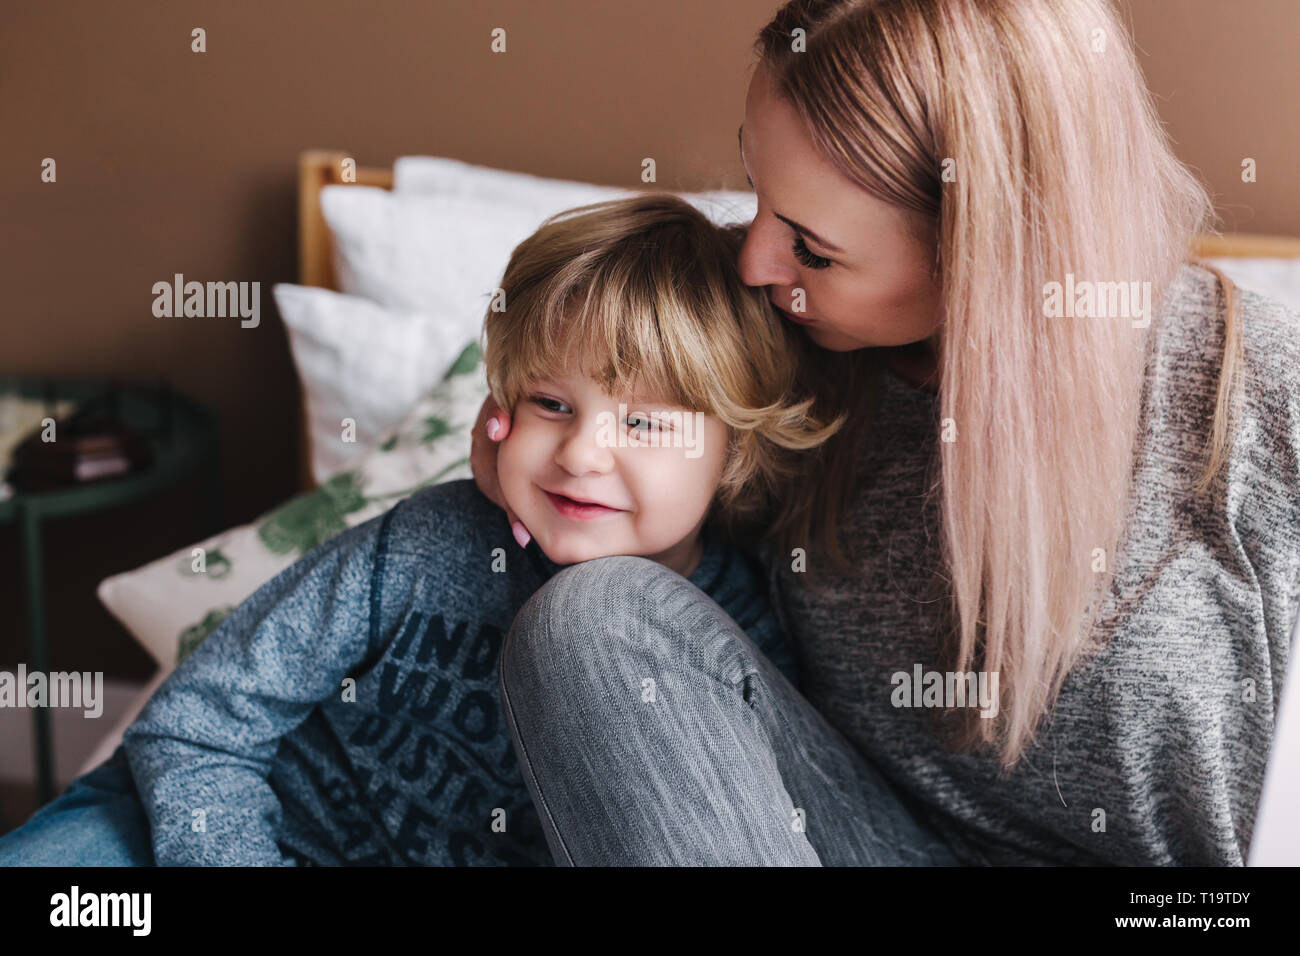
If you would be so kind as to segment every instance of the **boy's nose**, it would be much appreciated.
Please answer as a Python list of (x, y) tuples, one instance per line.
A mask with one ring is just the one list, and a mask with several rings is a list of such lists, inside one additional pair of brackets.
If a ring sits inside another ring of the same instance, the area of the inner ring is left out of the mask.
[(608, 471), (612, 466), (613, 460), (612, 449), (605, 447), (597, 429), (594, 425), (579, 424), (571, 428), (558, 447), (555, 460), (563, 468), (571, 474), (580, 475), (594, 472), (601, 473)]

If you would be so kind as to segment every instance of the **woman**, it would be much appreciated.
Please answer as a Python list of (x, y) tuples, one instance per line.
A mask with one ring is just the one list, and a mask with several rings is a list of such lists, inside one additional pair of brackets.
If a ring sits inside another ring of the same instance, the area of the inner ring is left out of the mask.
[[(1248, 851), (1300, 587), (1300, 318), (1187, 260), (1193, 237), (1213, 224), (1207, 192), (1170, 152), (1121, 24), (1106, 0), (795, 0), (760, 32), (739, 145), (759, 206), (740, 256), (740, 270), (824, 350), (808, 378), (852, 410), (850, 426), (828, 444), (761, 549), (775, 598), (806, 674), (802, 696), (741, 641), (737, 625), (690, 584), (637, 558), (613, 557), (572, 566), (553, 578), (517, 616), (501, 656), (502, 704), (553, 854), (559, 863), (1243, 864)], [(480, 488), (500, 504), (494, 450), (510, 422), (489, 400), (479, 417), (472, 462)], [(657, 707), (619, 690), (654, 686)]]

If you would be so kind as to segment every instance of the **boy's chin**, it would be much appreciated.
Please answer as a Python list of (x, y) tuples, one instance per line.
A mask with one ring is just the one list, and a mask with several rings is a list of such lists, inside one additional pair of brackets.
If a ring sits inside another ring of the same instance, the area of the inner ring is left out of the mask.
[(583, 542), (548, 536), (545, 540), (537, 538), (538, 546), (549, 560), (558, 565), (569, 565), (623, 553), (616, 548), (602, 548), (590, 542)]

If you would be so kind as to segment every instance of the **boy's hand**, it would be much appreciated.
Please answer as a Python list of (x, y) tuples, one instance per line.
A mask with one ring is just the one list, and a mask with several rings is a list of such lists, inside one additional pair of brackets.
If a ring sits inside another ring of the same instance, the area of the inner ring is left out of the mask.
[(490, 394), (485, 399), (471, 434), (472, 441), (470, 464), (475, 481), (481, 492), (505, 511), (516, 540), (522, 548), (527, 545), (531, 536), (524, 526), (507, 504), (501, 491), (497, 468), (499, 443), (510, 434), (511, 420), (509, 413), (501, 409)]

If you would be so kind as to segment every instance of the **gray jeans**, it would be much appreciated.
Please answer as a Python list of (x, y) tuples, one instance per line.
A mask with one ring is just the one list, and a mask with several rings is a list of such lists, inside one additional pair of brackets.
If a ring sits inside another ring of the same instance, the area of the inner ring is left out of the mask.
[(682, 576), (646, 558), (619, 556), (571, 565), (553, 577), (523, 605), (505, 640), (498, 665), (502, 704), (524, 776), (558, 865), (959, 865), (942, 839), (920, 821), (916, 807), (858, 754), (791, 684), (716, 603)]

